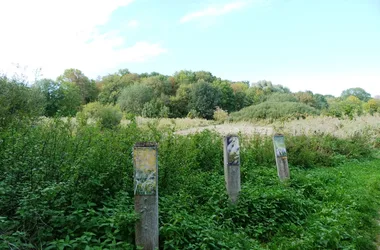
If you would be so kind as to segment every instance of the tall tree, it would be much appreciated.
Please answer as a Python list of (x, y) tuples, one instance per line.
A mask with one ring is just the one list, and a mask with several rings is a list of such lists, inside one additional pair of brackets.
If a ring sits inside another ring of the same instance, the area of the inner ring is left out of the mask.
[(356, 97), (360, 100), (366, 102), (371, 99), (371, 94), (370, 94), (363, 89), (358, 87), (356, 88), (352, 88), (344, 90), (341, 95), (342, 98), (345, 99), (351, 96), (355, 96)]
[(64, 97), (62, 91), (59, 84), (55, 81), (50, 79), (44, 79), (38, 80), (38, 81), (34, 83), (33, 87), (39, 89), (44, 96), (46, 100), (46, 103), (44, 115), (50, 117), (55, 116), (60, 108), (59, 106), (60, 102)]
[(191, 97), (189, 105), (189, 109), (193, 109), (200, 113), (201, 118), (212, 119), (214, 111), (219, 104), (220, 100), (220, 91), (209, 83), (201, 80), (193, 86), (191, 93)]
[(71, 68), (72, 69), (66, 69), (63, 74), (58, 77), (57, 79), (58, 83), (62, 84), (63, 83), (72, 83), (79, 87), (82, 100), (82, 104), (86, 104), (88, 103), (96, 100), (98, 93), (98, 91), (96, 87), (95, 81), (91, 80), (86, 76), (80, 70)]
[(138, 115), (141, 115), (145, 103), (146, 103), (152, 100), (154, 96), (152, 88), (146, 85), (139, 84), (135, 84), (123, 89), (119, 98), (118, 99), (118, 103), (121, 109), (124, 111)]
[(219, 79), (213, 82), (213, 86), (218, 89), (220, 93), (220, 97), (219, 106), (222, 109), (226, 111), (231, 112), (235, 111), (235, 97), (233, 88), (231, 87), (231, 83), (227, 81), (223, 81)]
[(36, 88), (29, 88), (26, 84), (15, 79), (10, 79), (3, 75), (0, 75), (0, 127), (9, 124), (12, 120), (23, 117), (36, 117), (43, 114), (44, 111), (45, 101), (43, 94)]

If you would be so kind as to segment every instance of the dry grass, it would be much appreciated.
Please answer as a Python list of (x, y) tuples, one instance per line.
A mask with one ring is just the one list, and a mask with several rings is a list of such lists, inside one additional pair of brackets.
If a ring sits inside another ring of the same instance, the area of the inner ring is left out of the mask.
[(378, 115), (373, 116), (369, 115), (357, 117), (352, 120), (348, 119), (341, 119), (329, 117), (313, 117), (307, 118), (303, 120), (295, 120), (283, 123), (278, 122), (273, 124), (273, 128), (277, 131), (290, 133), (296, 135), (300, 134), (321, 133), (326, 133), (331, 134), (335, 136), (342, 137), (346, 137), (352, 135), (356, 133), (360, 133), (374, 131), (380, 131), (380, 116)]
[[(211, 120), (200, 119), (196, 118), (195, 119), (185, 118), (172, 118), (174, 119), (166, 118), (161, 118), (157, 119), (153, 118), (149, 118), (137, 117), (136, 120), (138, 126), (143, 127), (148, 126), (148, 124), (154, 124), (158, 129), (167, 128), (172, 128), (177, 131), (179, 130), (183, 130), (187, 129), (194, 128), (209, 126), (215, 124), (215, 122)], [(126, 125), (131, 121), (123, 119), (121, 122), (122, 125)]]

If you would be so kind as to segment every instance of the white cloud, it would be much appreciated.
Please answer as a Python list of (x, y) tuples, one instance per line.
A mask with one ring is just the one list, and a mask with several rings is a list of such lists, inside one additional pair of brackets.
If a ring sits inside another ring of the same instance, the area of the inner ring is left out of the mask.
[(138, 42), (125, 49), (125, 38), (116, 31), (105, 33), (99, 33), (99, 26), (106, 24), (113, 12), (120, 7), (129, 5), (134, 0), (112, 0), (108, 1), (100, 0), (61, 0), (57, 1), (45, 0), (5, 0), (0, 2), (0, 8), (3, 12), (0, 16), (0, 29), (2, 36), (0, 50), (0, 68), (5, 69), (12, 63), (19, 63), (33, 68), (42, 67), (43, 76), (55, 78), (67, 68), (77, 68), (89, 75), (95, 75), (100, 71), (117, 67), (120, 63), (131, 62), (142, 62), (167, 51), (158, 44), (153, 44), (143, 41)]
[(241, 9), (249, 3), (248, 1), (236, 1), (234, 2), (229, 3), (222, 5), (217, 5), (209, 6), (208, 8), (201, 10), (189, 13), (184, 16), (180, 19), (180, 23), (184, 23), (187, 22), (204, 17), (211, 16), (218, 16), (226, 14), (235, 10)]
[(132, 20), (128, 22), (128, 27), (134, 28), (138, 26), (139, 24), (140, 23), (136, 20)]

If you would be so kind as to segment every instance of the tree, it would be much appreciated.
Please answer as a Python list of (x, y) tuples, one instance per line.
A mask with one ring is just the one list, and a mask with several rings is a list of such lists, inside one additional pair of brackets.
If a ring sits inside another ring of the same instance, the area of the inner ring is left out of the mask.
[(233, 88), (234, 96), (234, 110), (237, 111), (249, 105), (250, 104), (248, 100), (247, 99), (246, 91), (247, 91), (249, 87), (246, 83), (238, 82), (236, 83), (232, 83), (231, 86), (232, 90)]
[(192, 87), (192, 85), (188, 85), (184, 84), (180, 85), (177, 91), (175, 96), (171, 96), (169, 100), (169, 108), (170, 112), (169, 113), (169, 117), (184, 117), (188, 114), (189, 110), (189, 105), (191, 97)]
[(144, 104), (152, 100), (154, 96), (153, 93), (153, 89), (150, 87), (146, 85), (139, 84), (135, 84), (123, 89), (118, 99), (118, 103), (121, 109), (124, 111), (138, 115), (141, 115), (143, 110)]
[(345, 99), (333, 99), (329, 101), (329, 108), (327, 112), (328, 115), (331, 115), (337, 117), (348, 116), (351, 120), (355, 115), (359, 115), (363, 112), (362, 103), (358, 97), (354, 96), (350, 96)]
[(314, 94), (313, 98), (314, 100), (314, 106), (312, 106), (320, 110), (327, 109), (329, 105), (328, 104), (327, 100), (324, 95), (318, 94)]
[(305, 92), (300, 91), (294, 94), (298, 101), (305, 104), (310, 106), (315, 107), (316, 105), (314, 97), (314, 94), (310, 91), (303, 91)]
[(215, 81), (216, 79), (216, 77), (212, 75), (212, 73), (205, 71), (196, 71), (195, 74), (195, 81), (203, 80), (203, 81), (211, 83)]
[(170, 95), (174, 93), (173, 90), (172, 86), (168, 80), (168, 78), (164, 76), (160, 75), (156, 75), (158, 76), (153, 76), (145, 78), (141, 80), (141, 84), (144, 84), (148, 86), (153, 90), (154, 94), (156, 97), (160, 97), (162, 95)]
[(182, 70), (180, 71), (175, 73), (174, 76), (174, 77), (179, 84), (191, 84), (196, 82), (196, 74), (194, 72), (186, 70)]
[(91, 80), (86, 76), (80, 70), (70, 68), (72, 69), (66, 69), (63, 74), (58, 77), (57, 79), (58, 83), (62, 84), (63, 83), (72, 83), (79, 87), (82, 101), (82, 104), (86, 104), (88, 103), (96, 100), (98, 93), (98, 91), (96, 87), (95, 81)]
[(44, 95), (46, 102), (46, 104), (44, 114), (45, 116), (52, 117), (56, 115), (58, 110), (60, 109), (59, 104), (63, 96), (62, 92), (58, 83), (53, 80), (49, 79), (42, 79), (34, 83), (33, 88), (35, 88), (39, 90)]
[(209, 83), (201, 80), (194, 85), (191, 92), (191, 96), (189, 106), (189, 110), (192, 109), (196, 110), (202, 118), (211, 119), (213, 118), (213, 114), (215, 109), (219, 104), (220, 98), (220, 91)]
[(377, 112), (380, 112), (380, 99), (370, 99), (368, 102), (363, 105), (363, 107), (365, 111), (366, 112), (370, 114), (373, 114)]
[(352, 88), (345, 90), (342, 92), (341, 97), (344, 99), (348, 98), (350, 96), (354, 96), (358, 98), (360, 100), (366, 102), (371, 99), (371, 95), (363, 89), (358, 87), (356, 88)]
[(78, 86), (75, 84), (71, 82), (64, 82), (60, 84), (59, 93), (60, 97), (58, 100), (58, 106), (59, 108), (57, 112), (60, 116), (75, 116), (76, 114), (79, 110), (82, 103), (82, 99), (81, 92)]
[(139, 78), (137, 74), (123, 74), (117, 73), (115, 74), (111, 74), (102, 78), (100, 82), (98, 83), (99, 85), (100, 92), (98, 96), (98, 100), (103, 104), (110, 104), (115, 105), (120, 95), (122, 90), (127, 87), (132, 85), (136, 82), (138, 82)]
[(3, 75), (0, 75), (0, 118), (0, 127), (5, 126), (11, 122), (16, 119), (27, 117), (31, 118), (39, 116), (43, 114), (45, 105), (45, 99), (43, 95), (39, 89), (35, 88), (31, 88), (27, 86), (24, 82), (21, 82), (16, 79), (10, 79)]
[(221, 109), (226, 111), (231, 112), (235, 111), (235, 94), (230, 82), (218, 79), (219, 80), (217, 80), (213, 82), (213, 86), (218, 89), (220, 93), (220, 97), (219, 106)]

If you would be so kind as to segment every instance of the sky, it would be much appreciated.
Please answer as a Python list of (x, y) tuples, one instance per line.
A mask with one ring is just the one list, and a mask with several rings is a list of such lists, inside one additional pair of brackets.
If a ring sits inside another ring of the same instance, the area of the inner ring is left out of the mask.
[(179, 0), (0, 0), (0, 71), (10, 75), (22, 71), (31, 78), (37, 68), (41, 68), (39, 76), (54, 79), (69, 68), (78, 68), (92, 79), (112, 73), (124, 67), (135, 73), (154, 72), (171, 75), (180, 70), (206, 70), (223, 79), (254, 82), (265, 80), (288, 87), (292, 92), (310, 90), (316, 93), (339, 96), (344, 89), (361, 87), (374, 96), (380, 94), (380, 0), (374, 0)]

